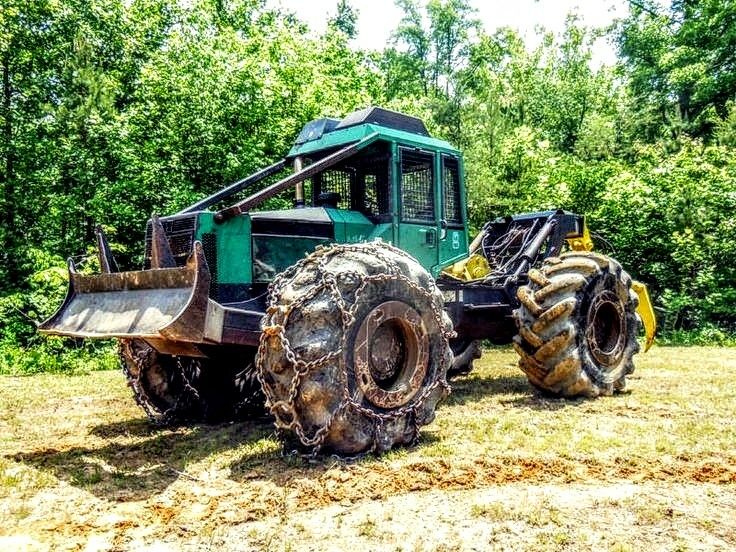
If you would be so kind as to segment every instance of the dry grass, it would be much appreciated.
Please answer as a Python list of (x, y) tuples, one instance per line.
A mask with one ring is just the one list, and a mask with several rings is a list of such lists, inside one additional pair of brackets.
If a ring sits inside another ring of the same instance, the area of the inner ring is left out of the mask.
[(439, 408), (436, 422), (423, 431), (421, 446), (347, 464), (328, 457), (311, 464), (294, 457), (283, 457), (268, 420), (223, 426), (162, 429), (150, 426), (132, 400), (120, 374), (100, 371), (85, 376), (0, 377), (0, 548), (124, 548), (153, 543), (177, 549), (186, 543), (198, 548), (277, 549), (369, 548), (392, 550), (482, 549), (489, 546), (537, 549), (640, 549), (643, 542), (669, 549), (736, 547), (736, 427), (736, 349), (696, 348), (657, 348), (640, 358), (637, 373), (630, 379), (631, 394), (590, 401), (564, 401), (541, 397), (532, 392), (515, 366), (514, 354), (506, 350), (487, 351), (474, 373), (453, 383), (452, 397)]

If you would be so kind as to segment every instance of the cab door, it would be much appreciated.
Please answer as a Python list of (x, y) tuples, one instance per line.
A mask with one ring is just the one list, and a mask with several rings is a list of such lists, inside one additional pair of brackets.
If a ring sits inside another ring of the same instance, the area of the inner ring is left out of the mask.
[(421, 265), (430, 271), (435, 270), (439, 260), (439, 233), (438, 206), (436, 202), (435, 186), (437, 181), (434, 153), (413, 148), (399, 147), (398, 177), (399, 217), (398, 246), (418, 260)]

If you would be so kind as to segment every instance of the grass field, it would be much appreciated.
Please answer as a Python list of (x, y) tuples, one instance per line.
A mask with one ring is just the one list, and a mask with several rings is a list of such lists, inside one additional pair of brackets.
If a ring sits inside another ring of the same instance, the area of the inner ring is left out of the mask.
[(736, 540), (736, 349), (698, 348), (657, 348), (640, 358), (628, 394), (590, 401), (564, 401), (544, 398), (533, 393), (516, 367), (514, 354), (506, 350), (487, 351), (472, 375), (453, 382), (453, 394), (438, 410), (436, 422), (423, 430), (420, 446), (346, 464), (331, 457), (308, 463), (296, 457), (283, 457), (269, 421), (169, 429), (154, 428), (143, 418), (119, 372), (97, 372), (84, 376), (44, 375), (0, 378), (0, 549), (125, 549), (302, 550), (472, 550), (502, 549), (635, 550), (733, 550)]

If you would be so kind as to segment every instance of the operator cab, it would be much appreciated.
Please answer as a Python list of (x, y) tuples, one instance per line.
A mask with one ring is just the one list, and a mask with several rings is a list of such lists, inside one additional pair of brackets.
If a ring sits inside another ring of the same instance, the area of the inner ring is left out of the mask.
[(466, 256), (468, 243), (465, 194), (460, 153), (446, 142), (431, 137), (421, 119), (377, 107), (370, 107), (350, 114), (340, 121), (333, 119), (319, 119), (309, 122), (300, 133), (287, 157), (296, 170), (307, 167), (334, 154), (349, 145), (370, 141), (365, 147), (296, 185), (295, 209), (289, 211), (295, 219), (300, 218), (299, 207), (325, 209), (327, 216), (338, 224), (345, 225), (342, 232), (336, 229), (334, 241), (345, 243), (380, 238), (409, 252), (427, 269), (436, 276), (442, 268)]

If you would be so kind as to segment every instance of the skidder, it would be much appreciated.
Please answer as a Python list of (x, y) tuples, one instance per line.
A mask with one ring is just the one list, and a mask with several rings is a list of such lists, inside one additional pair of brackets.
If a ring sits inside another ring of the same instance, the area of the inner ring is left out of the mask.
[[(643, 320), (648, 346), (655, 335), (654, 318), (645, 285), (633, 282), (616, 261), (591, 251), (592, 245), (583, 216), (559, 210), (509, 216), (490, 221), (470, 243), (462, 155), (448, 143), (430, 136), (421, 120), (379, 108), (368, 108), (339, 119), (319, 119), (306, 124), (286, 157), (173, 215), (148, 221), (143, 269), (119, 272), (103, 233), (98, 231), (100, 275), (81, 275), (69, 263), (69, 293), (57, 313), (39, 327), (41, 332), (84, 338), (119, 338), (123, 366), (140, 406), (156, 421), (218, 422), (270, 412), (281, 434), (299, 450), (354, 455), (416, 442), (421, 426), (432, 422), (438, 404), (449, 392), (446, 376), (469, 372), (479, 353), (479, 339), (515, 346), (522, 368), (535, 388), (564, 397), (607, 395), (623, 389), (638, 348), (639, 325)], [(295, 208), (277, 211), (258, 210), (264, 201), (293, 187)], [(231, 206), (215, 209), (222, 201), (269, 178), (271, 183)]]

